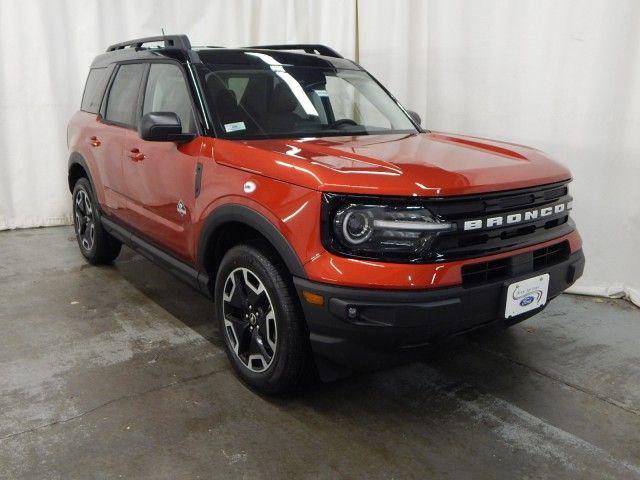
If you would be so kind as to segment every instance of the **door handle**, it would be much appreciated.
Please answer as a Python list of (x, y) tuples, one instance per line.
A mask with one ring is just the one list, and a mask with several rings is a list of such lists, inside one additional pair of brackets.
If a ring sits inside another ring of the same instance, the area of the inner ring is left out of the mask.
[(93, 147), (97, 147), (101, 145), (101, 143), (97, 136), (91, 136), (90, 139), (90, 143)]
[(145, 159), (145, 155), (137, 148), (132, 148), (128, 154), (128, 155), (132, 160), (137, 162)]

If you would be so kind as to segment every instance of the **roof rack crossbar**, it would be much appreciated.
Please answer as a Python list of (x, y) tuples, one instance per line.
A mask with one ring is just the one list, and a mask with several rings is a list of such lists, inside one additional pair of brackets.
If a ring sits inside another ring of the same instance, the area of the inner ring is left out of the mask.
[(137, 48), (142, 48), (143, 45), (147, 43), (160, 42), (164, 43), (165, 48), (176, 48), (184, 50), (191, 50), (191, 45), (189, 39), (186, 35), (166, 35), (162, 36), (158, 36), (135, 39), (111, 45), (107, 48), (107, 52), (110, 52), (123, 49), (128, 47)]
[(290, 45), (269, 45), (251, 46), (246, 48), (273, 50), (301, 50), (306, 53), (315, 54), (338, 58), (344, 58), (337, 51), (327, 46), (319, 44), (292, 44)]

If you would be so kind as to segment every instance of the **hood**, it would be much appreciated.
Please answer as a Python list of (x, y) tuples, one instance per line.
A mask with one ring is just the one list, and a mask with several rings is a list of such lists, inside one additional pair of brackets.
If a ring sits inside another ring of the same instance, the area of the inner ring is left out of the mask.
[(434, 132), (409, 135), (374, 135), (370, 136), (236, 141), (219, 140), (216, 144), (215, 157), (217, 162), (255, 173), (326, 192), (408, 196), (441, 196), (470, 194), (531, 187), (570, 179), (570, 171), (537, 150), (519, 145), (477, 138)]

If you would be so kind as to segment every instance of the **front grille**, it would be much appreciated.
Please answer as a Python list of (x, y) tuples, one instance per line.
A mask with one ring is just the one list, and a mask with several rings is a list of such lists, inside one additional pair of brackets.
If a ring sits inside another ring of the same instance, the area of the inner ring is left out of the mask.
[(512, 277), (515, 273), (516, 267), (519, 273), (526, 272), (535, 272), (550, 267), (568, 259), (570, 255), (570, 249), (568, 241), (564, 241), (559, 243), (522, 254), (491, 261), (474, 263), (465, 265), (461, 268), (462, 283), (465, 287), (478, 285)]
[(484, 219), (497, 216), (505, 216), (535, 209), (551, 207), (560, 204), (568, 204), (572, 199), (568, 193), (567, 181), (563, 183), (512, 191), (468, 196), (441, 198), (428, 201), (427, 207), (444, 221), (455, 222), (458, 226), (457, 231), (440, 234), (429, 248), (430, 261), (446, 261), (490, 255), (520, 248), (551, 240), (569, 233), (575, 228), (569, 218), (569, 209), (546, 217), (541, 217), (528, 222), (509, 224), (498, 227), (464, 231), (463, 226), (465, 221), (473, 219)]
[[(323, 244), (328, 251), (353, 258), (402, 263), (439, 263), (488, 256), (550, 241), (571, 233), (575, 229), (569, 215), (572, 199), (568, 191), (568, 181), (530, 188), (481, 194), (441, 197), (394, 197), (324, 193), (321, 217), (321, 236)], [(424, 207), (430, 210), (439, 221), (454, 224), (455, 229), (434, 233), (420, 250), (401, 254), (391, 250), (372, 253), (360, 253), (345, 248), (333, 237), (332, 222), (338, 209), (348, 203), (367, 205), (384, 205), (408, 207)], [(501, 223), (491, 223), (499, 218)], [(474, 224), (472, 228), (466, 224)], [(488, 276), (495, 274), (487, 272)]]

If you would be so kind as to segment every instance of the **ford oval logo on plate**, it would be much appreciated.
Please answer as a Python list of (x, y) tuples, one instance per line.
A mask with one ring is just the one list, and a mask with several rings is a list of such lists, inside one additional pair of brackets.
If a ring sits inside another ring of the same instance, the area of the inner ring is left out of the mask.
[(520, 304), (520, 306), (526, 306), (532, 303), (535, 299), (536, 298), (532, 295), (529, 295), (525, 297), (519, 302)]

